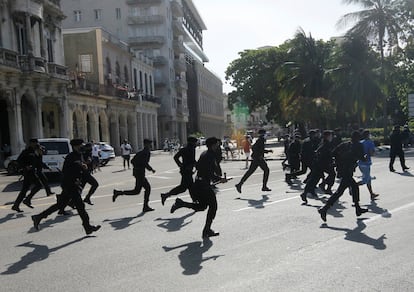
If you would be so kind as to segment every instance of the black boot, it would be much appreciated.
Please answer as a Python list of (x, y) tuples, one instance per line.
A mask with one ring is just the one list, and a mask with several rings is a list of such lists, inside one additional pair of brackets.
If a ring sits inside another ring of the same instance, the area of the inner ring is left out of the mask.
[(214, 231), (211, 229), (204, 229), (202, 233), (202, 238), (206, 238), (210, 237), (219, 236), (219, 233)]
[(320, 213), (321, 219), (325, 222), (326, 222), (326, 218), (328, 207), (325, 206), (323, 207), (319, 209), (318, 210), (319, 215)]
[(85, 226), (84, 224), (84, 228), (87, 235), (92, 234), (90, 233), (98, 231), (101, 227), (100, 225), (95, 225), (97, 226), (91, 225), (87, 225)]
[(183, 207), (183, 201), (179, 198), (177, 198), (171, 208), (170, 213), (174, 213), (177, 209)]
[(122, 191), (114, 190), (113, 191), (112, 201), (115, 202), (116, 198), (120, 195), (122, 195), (123, 192)]
[(42, 219), (40, 215), (35, 215), (31, 216), (33, 223), (34, 228), (37, 230), (39, 230), (39, 226), (41, 219)]

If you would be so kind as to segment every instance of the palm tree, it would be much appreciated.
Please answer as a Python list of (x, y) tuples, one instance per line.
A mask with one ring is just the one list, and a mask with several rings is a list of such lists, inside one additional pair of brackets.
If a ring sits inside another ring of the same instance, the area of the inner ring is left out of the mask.
[[(342, 0), (346, 4), (355, 4), (363, 6), (363, 10), (346, 14), (338, 22), (338, 26), (343, 26), (348, 25), (350, 21), (356, 22), (352, 28), (346, 33), (349, 35), (358, 35), (376, 43), (377, 50), (379, 51), (381, 60), (381, 81), (385, 81), (384, 74), (384, 48), (386, 44), (389, 49), (399, 45), (398, 44), (399, 35), (404, 31), (401, 28), (401, 7), (406, 5), (407, 0)], [(385, 99), (383, 103), (384, 121), (384, 137), (387, 132), (387, 117), (386, 100), (387, 95), (385, 91), (384, 94)]]

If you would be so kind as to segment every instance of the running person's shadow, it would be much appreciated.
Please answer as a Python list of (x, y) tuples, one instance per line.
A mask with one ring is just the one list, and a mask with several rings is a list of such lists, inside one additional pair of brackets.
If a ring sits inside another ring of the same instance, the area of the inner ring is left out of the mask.
[(357, 220), (357, 225), (358, 226), (353, 229), (334, 227), (329, 226), (325, 224), (322, 225), (321, 228), (325, 228), (334, 230), (339, 231), (345, 231), (345, 239), (351, 241), (365, 244), (370, 245), (376, 249), (381, 250), (387, 249), (386, 248), (386, 243), (385, 245), (384, 241), (386, 238), (385, 234), (381, 235), (380, 237), (376, 239), (369, 236), (362, 232), (366, 227), (366, 224), (362, 221), (365, 219), (361, 219)]
[(141, 220), (131, 223), (134, 219), (142, 217), (144, 214), (144, 212), (142, 212), (136, 216), (130, 217), (121, 218), (117, 219), (106, 219), (102, 222), (109, 222), (109, 223), (114, 229), (115, 230), (121, 230), (129, 227), (130, 226), (138, 223), (142, 221)]
[(188, 218), (196, 213), (197, 212), (192, 212), (184, 216), (177, 218), (165, 218), (167, 219), (159, 218), (158, 218), (153, 221), (164, 221), (156, 226), (158, 226), (162, 228), (167, 229), (168, 232), (173, 232), (178, 231), (192, 222), (193, 221), (186, 222), (184, 221)]
[(8, 266), (7, 270), (1, 273), (3, 275), (16, 274), (23, 270), (28, 268), (33, 263), (42, 261), (48, 258), (50, 254), (59, 250), (93, 236), (86, 236), (81, 238), (80, 238), (61, 245), (57, 246), (53, 248), (48, 248), (48, 246), (35, 244), (30, 241), (16, 246), (21, 247), (33, 248), (26, 255), (22, 256), (19, 261)]
[(253, 207), (257, 209), (261, 209), (265, 207), (265, 205), (264, 204), (269, 201), (269, 196), (267, 195), (262, 195), (262, 199), (260, 200), (249, 199), (245, 199), (240, 197), (236, 198), (238, 200), (247, 201), (249, 205), (249, 207)]
[(163, 246), (164, 251), (167, 252), (177, 249), (186, 248), (180, 252), (179, 256), (180, 264), (183, 268), (183, 275), (194, 275), (199, 273), (203, 267), (201, 264), (204, 262), (212, 259), (215, 260), (224, 255), (220, 255), (205, 257), (202, 255), (209, 250), (213, 244), (211, 240), (207, 238), (202, 241), (204, 242), (198, 241), (192, 242), (178, 246), (172, 247)]

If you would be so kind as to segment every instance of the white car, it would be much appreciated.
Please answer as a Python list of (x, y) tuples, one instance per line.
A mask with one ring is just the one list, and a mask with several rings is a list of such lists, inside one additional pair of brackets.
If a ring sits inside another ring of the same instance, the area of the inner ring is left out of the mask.
[(99, 155), (100, 165), (104, 166), (111, 160), (115, 158), (115, 154), (114, 149), (112, 146), (105, 142), (98, 142), (99, 146)]

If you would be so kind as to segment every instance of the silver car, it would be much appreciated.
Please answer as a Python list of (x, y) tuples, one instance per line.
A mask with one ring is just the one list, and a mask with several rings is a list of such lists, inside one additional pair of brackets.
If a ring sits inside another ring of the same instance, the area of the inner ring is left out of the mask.
[(99, 146), (99, 158), (100, 164), (101, 166), (105, 166), (109, 161), (115, 158), (115, 154), (114, 149), (112, 146), (105, 142), (98, 142)]

